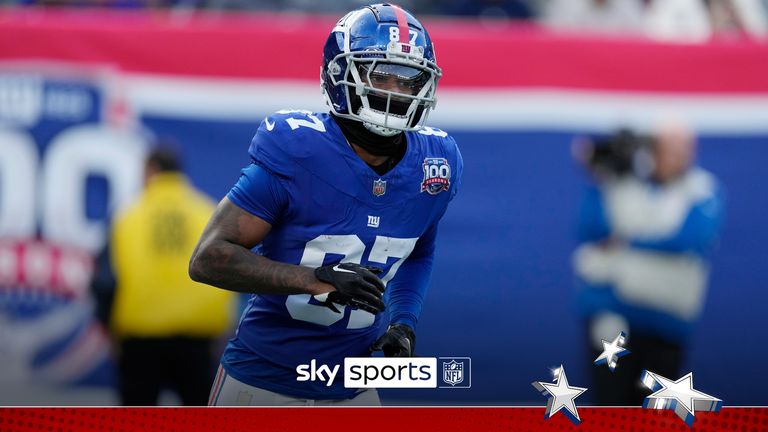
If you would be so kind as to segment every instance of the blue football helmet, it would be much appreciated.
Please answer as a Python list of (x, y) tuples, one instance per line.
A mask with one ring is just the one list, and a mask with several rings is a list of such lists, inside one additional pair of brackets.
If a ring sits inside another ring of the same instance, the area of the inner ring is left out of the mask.
[(437, 104), (435, 94), (438, 79), (443, 75), (436, 63), (433, 44), (423, 25), (410, 13), (396, 5), (385, 3), (362, 7), (349, 13), (339, 20), (327, 39), (324, 49), (321, 71), (321, 88), (331, 111), (338, 116), (361, 121), (368, 130), (382, 136), (393, 136), (401, 131), (416, 130), (423, 126), (430, 110)]

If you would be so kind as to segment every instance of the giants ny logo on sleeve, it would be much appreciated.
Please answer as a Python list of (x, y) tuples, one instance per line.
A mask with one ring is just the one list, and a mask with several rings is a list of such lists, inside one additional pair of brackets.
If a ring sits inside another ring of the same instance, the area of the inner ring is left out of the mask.
[(423, 164), (424, 177), (421, 186), (421, 192), (427, 192), (432, 195), (436, 195), (441, 192), (449, 189), (450, 184), (451, 168), (446, 158), (425, 158)]

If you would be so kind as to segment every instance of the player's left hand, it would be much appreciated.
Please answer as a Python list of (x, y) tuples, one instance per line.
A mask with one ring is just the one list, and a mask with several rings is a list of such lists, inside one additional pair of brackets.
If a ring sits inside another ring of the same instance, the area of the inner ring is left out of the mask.
[(386, 332), (370, 347), (371, 351), (383, 351), (386, 357), (413, 357), (415, 348), (415, 334), (413, 329), (407, 325), (403, 324), (394, 324), (389, 326)]

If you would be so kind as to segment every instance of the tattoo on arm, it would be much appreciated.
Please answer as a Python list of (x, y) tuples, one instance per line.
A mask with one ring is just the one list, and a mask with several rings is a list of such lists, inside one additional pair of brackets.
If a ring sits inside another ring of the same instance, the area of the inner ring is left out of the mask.
[(230, 290), (241, 292), (269, 294), (293, 294), (310, 293), (315, 294), (332, 290), (330, 286), (325, 287), (315, 278), (313, 269), (305, 267), (277, 262), (253, 253), (249, 250), (260, 242), (271, 227), (265, 222), (249, 214), (225, 199), (220, 204), (204, 231), (190, 261), (190, 275), (194, 280)]

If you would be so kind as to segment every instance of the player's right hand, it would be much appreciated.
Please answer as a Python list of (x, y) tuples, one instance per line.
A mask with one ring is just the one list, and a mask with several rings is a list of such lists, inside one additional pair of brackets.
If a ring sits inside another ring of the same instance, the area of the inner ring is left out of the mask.
[[(385, 310), (385, 305), (381, 298), (386, 286), (377, 275), (383, 271), (379, 268), (352, 263), (340, 263), (316, 268), (314, 273), (318, 280), (332, 285), (336, 290), (329, 292), (325, 298), (325, 305), (336, 312), (340, 312), (333, 304), (347, 305), (368, 311), (372, 314), (376, 314)], [(321, 295), (314, 297), (322, 300)]]

